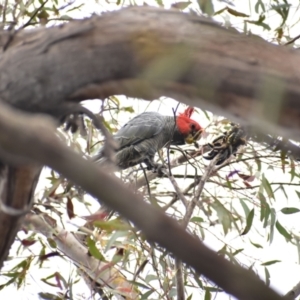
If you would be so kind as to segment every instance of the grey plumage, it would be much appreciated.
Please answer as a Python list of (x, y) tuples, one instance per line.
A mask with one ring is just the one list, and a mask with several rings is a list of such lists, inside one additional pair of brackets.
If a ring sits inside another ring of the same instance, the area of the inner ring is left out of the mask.
[[(185, 136), (179, 132), (176, 122), (176, 118), (173, 116), (164, 116), (156, 112), (145, 112), (135, 117), (127, 123), (113, 136), (118, 145), (116, 156), (116, 164), (121, 169), (126, 169), (133, 166), (145, 162), (149, 170), (156, 167), (156, 165), (153, 161), (155, 154), (161, 149), (169, 144), (176, 145), (181, 145), (185, 144)], [(103, 159), (103, 149), (101, 149), (95, 159), (98, 160)]]

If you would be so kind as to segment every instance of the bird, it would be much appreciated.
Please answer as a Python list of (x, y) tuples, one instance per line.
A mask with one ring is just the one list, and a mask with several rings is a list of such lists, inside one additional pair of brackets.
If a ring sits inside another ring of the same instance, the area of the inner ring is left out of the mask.
[[(177, 116), (166, 116), (156, 112), (144, 112), (136, 116), (123, 126), (113, 137), (113, 140), (117, 143), (116, 151), (115, 162), (119, 169), (123, 170), (145, 162), (148, 170), (157, 171), (159, 165), (154, 162), (155, 154), (161, 149), (170, 145), (180, 145), (196, 143), (196, 142), (200, 137), (203, 130), (199, 123), (192, 119), (191, 117), (194, 111), (194, 107), (187, 107), (184, 111)], [(102, 147), (94, 159), (101, 163), (104, 157), (104, 147)]]

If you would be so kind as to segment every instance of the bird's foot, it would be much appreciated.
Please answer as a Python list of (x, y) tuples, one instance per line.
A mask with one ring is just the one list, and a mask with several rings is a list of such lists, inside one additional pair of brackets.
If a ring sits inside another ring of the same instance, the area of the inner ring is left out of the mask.
[(155, 163), (151, 160), (147, 160), (143, 161), (145, 162), (147, 166), (147, 170), (154, 172), (152, 173), (157, 173), (158, 177), (163, 177), (163, 175), (164, 175), (166, 171), (166, 167), (162, 164)]
[(157, 173), (158, 177), (163, 177), (166, 173), (167, 169), (166, 168), (163, 164), (157, 164), (156, 169), (155, 168), (154, 173)]

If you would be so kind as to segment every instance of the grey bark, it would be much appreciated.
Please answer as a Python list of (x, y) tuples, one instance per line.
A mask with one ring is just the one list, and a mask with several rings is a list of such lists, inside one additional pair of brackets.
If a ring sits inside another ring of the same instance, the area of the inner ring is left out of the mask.
[[(34, 112), (45, 112), (60, 116), (69, 112), (76, 103), (85, 99), (104, 98), (110, 95), (121, 94), (148, 99), (153, 99), (161, 95), (170, 96), (178, 100), (239, 120), (256, 124), (266, 131), (294, 138), (299, 140), (300, 114), (300, 71), (298, 67), (300, 60), (300, 53), (287, 48), (273, 45), (257, 37), (250, 37), (221, 27), (211, 20), (174, 11), (147, 7), (133, 7), (89, 19), (71, 22), (57, 27), (38, 29), (31, 31), (18, 33), (1, 57), (0, 66), (0, 99), (19, 108)], [(3, 32), (0, 41), (3, 46), (8, 34)]]

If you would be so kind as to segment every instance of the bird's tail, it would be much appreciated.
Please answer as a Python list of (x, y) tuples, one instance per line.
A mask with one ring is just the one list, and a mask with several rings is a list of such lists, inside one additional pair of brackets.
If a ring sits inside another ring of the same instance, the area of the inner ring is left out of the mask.
[(105, 156), (104, 155), (102, 148), (101, 148), (97, 154), (91, 157), (92, 161), (94, 161), (96, 164), (98, 166), (104, 169), (106, 170), (104, 171), (113, 172), (118, 171), (118, 169), (116, 165), (110, 160)]

